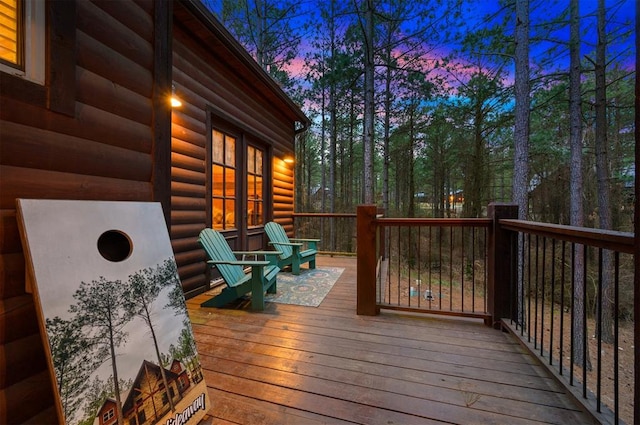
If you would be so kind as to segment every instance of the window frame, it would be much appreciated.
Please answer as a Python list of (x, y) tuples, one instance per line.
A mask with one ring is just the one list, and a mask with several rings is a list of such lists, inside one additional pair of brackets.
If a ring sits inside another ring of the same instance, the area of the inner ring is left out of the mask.
[(18, 61), (14, 65), (10, 65), (4, 61), (0, 61), (0, 71), (15, 76), (40, 85), (44, 85), (46, 81), (46, 30), (46, 13), (45, 8), (46, 2), (35, 0), (17, 0), (20, 6), (18, 16), (17, 31), (18, 44), (17, 48), (18, 52)]
[(76, 1), (43, 1), (39, 3), (44, 5), (45, 22), (44, 35), (46, 46), (45, 55), (43, 59), (45, 63), (46, 85), (38, 84), (23, 77), (17, 76), (12, 72), (6, 72), (0, 68), (0, 85), (3, 97), (17, 100), (41, 108), (46, 108), (54, 112), (66, 115), (71, 117), (75, 116), (76, 86)]
[(112, 419), (115, 415), (115, 409), (113, 408), (111, 408), (109, 409), (103, 413), (103, 422), (107, 422)]
[[(265, 244), (264, 224), (271, 219), (273, 211), (273, 169), (274, 165), (273, 146), (265, 135), (257, 133), (250, 127), (214, 104), (208, 104), (206, 108), (207, 112), (207, 135), (205, 168), (206, 182), (205, 204), (206, 216), (206, 225), (213, 228), (213, 214), (212, 185), (213, 129), (221, 130), (237, 137), (236, 162), (239, 172), (236, 183), (236, 192), (237, 196), (236, 211), (238, 218), (235, 229), (222, 230), (233, 249), (242, 250), (248, 250), (263, 249)], [(248, 226), (247, 211), (247, 167), (247, 146), (252, 146), (261, 150), (263, 157), (262, 183), (263, 205), (262, 215), (264, 223), (256, 226)]]
[[(238, 181), (241, 168), (237, 156), (238, 148), (241, 144), (241, 139), (239, 135), (218, 126), (210, 126), (211, 152), (209, 163), (210, 169), (210, 211), (211, 227), (220, 231), (238, 230), (239, 226), (237, 213), (238, 209), (239, 196), (239, 191)], [(222, 138), (221, 155), (221, 160), (216, 160), (215, 154), (216, 132), (221, 134)], [(215, 173), (216, 167), (222, 170), (220, 174), (222, 177), (222, 187), (221, 194), (214, 194), (216, 190)], [(222, 202), (222, 211), (220, 216), (220, 220), (216, 220), (216, 201)], [(228, 140), (233, 139), (233, 148), (231, 152), (229, 149)], [(226, 180), (233, 172), (233, 180), (232, 184)], [(228, 221), (231, 213), (232, 221)], [(232, 204), (232, 208), (227, 206)]]

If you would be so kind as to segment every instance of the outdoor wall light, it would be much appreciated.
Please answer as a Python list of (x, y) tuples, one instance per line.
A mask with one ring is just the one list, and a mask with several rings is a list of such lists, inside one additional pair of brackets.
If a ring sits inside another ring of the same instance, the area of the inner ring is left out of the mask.
[(170, 100), (171, 106), (173, 108), (177, 108), (182, 106), (182, 103), (175, 93), (175, 87), (176, 86), (172, 85), (172, 92)]
[(288, 164), (293, 164), (294, 162), (294, 158), (291, 156), (287, 156), (284, 158), (284, 162)]

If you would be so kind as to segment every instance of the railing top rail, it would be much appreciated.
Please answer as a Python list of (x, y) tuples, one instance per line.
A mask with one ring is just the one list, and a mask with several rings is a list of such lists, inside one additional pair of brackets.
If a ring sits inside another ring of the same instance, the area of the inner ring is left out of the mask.
[(358, 214), (354, 213), (313, 213), (297, 212), (292, 214), (294, 218), (295, 217), (328, 217), (349, 218), (356, 218)]
[(501, 227), (508, 230), (529, 233), (561, 240), (620, 252), (630, 254), (634, 254), (634, 245), (635, 235), (632, 233), (598, 229), (543, 223), (512, 219), (501, 219), (499, 222)]
[(374, 221), (379, 225), (384, 226), (421, 226), (444, 227), (490, 227), (492, 220), (485, 218), (379, 218)]

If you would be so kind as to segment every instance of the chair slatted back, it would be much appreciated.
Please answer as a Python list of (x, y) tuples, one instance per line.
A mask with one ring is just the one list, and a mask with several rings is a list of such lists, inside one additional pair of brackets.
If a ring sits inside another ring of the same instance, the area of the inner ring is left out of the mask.
[[(272, 243), (290, 243), (289, 239), (284, 229), (280, 224), (273, 222), (268, 222), (265, 226), (265, 231), (268, 237)], [(291, 246), (287, 245), (274, 245), (274, 249), (281, 251), (280, 258), (283, 259), (287, 258), (291, 256), (293, 252)]]
[[(200, 233), (198, 240), (211, 260), (224, 261), (233, 261), (237, 260), (224, 236), (216, 230), (209, 228), (205, 228)], [(226, 283), (230, 286), (234, 286), (244, 278), (245, 274), (242, 266), (238, 265), (222, 264), (217, 264), (216, 266)]]

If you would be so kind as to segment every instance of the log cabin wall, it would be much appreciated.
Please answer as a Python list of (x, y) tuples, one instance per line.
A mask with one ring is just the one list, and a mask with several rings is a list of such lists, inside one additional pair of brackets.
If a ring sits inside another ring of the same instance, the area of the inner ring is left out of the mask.
[[(219, 125), (234, 128), (246, 138), (267, 146), (266, 155), (271, 158), (270, 185), (266, 198), (267, 220), (275, 219), (292, 229), (293, 198), (293, 166), (282, 161), (287, 155), (293, 156), (296, 122), (306, 122), (307, 118), (290, 101), (266, 74), (215, 19), (195, 1), (175, 1), (173, 28), (173, 86), (183, 105), (173, 110), (172, 119), (171, 184), (171, 238), (181, 280), (187, 296), (194, 295), (207, 289), (209, 285), (205, 254), (197, 241), (199, 232), (206, 227), (211, 227), (210, 184), (210, 163), (211, 125)], [(267, 248), (264, 240), (260, 248)]]
[[(36, 84), (0, 71), (0, 423), (58, 423), (52, 387), (32, 296), (25, 291), (25, 262), (16, 219), (16, 198), (157, 201), (163, 204), (185, 291), (198, 291), (207, 285), (203, 253), (196, 244), (197, 232), (209, 223), (206, 201), (207, 180), (205, 163), (208, 135), (207, 119), (220, 118), (269, 145), (273, 161), (273, 194), (266, 200), (270, 215), (287, 225), (293, 208), (293, 172), (281, 159), (293, 153), (294, 125), (307, 119), (257, 66), (231, 37), (202, 9), (198, 0), (163, 2), (147, 0), (46, 1), (46, 83)], [(167, 101), (171, 91), (172, 71), (186, 107), (172, 114)], [(171, 31), (173, 18), (177, 20), (175, 42)], [(175, 17), (169, 8), (175, 4)]]
[(274, 158), (273, 165), (273, 220), (281, 224), (291, 238), (293, 235), (293, 223), (294, 201), (294, 168), (293, 164), (287, 164), (282, 158)]
[(156, 8), (151, 0), (134, 1), (53, 1), (45, 3), (48, 51), (46, 84), (40, 85), (0, 72), (0, 308), (0, 423), (58, 423), (58, 418), (54, 404), (51, 378), (48, 371), (32, 295), (25, 292), (25, 261), (16, 221), (16, 198), (154, 201), (168, 193), (168, 178), (163, 182), (162, 161), (168, 162), (169, 148), (170, 109), (157, 101), (168, 91), (160, 86), (170, 80), (165, 50), (156, 48), (167, 40), (169, 16), (166, 6)]

